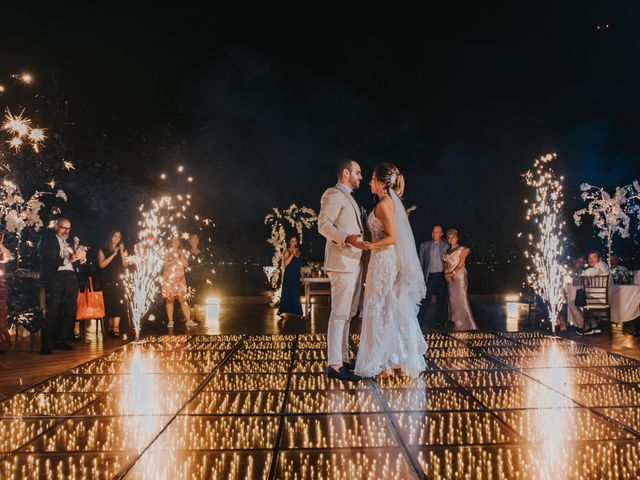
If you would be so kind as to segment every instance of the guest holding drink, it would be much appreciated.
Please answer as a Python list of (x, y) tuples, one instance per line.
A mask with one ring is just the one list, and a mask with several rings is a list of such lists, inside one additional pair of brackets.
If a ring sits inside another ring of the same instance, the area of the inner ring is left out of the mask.
[(283, 256), (283, 261), (285, 268), (282, 287), (282, 293), (278, 315), (283, 316), (286, 314), (291, 314), (302, 317), (303, 313), (302, 307), (300, 301), (300, 288), (302, 281), (301, 269), (303, 263), (298, 245), (297, 237), (293, 236), (289, 240), (288, 247)]
[(128, 265), (128, 256), (123, 243), (120, 231), (113, 231), (108, 234), (104, 247), (98, 250), (98, 279), (100, 287), (103, 292), (105, 307), (105, 315), (108, 320), (108, 329), (109, 335), (115, 338), (120, 337), (120, 325), (121, 319), (127, 317), (125, 298), (125, 294), (124, 277), (125, 269)]
[(468, 284), (468, 275), (465, 266), (466, 259), (470, 252), (468, 248), (460, 245), (459, 243), (457, 230), (450, 228), (447, 232), (447, 241), (450, 247), (443, 256), (445, 267), (444, 271), (445, 279), (448, 283), (449, 303), (449, 319), (453, 324), (452, 328), (455, 330), (475, 330), (478, 328), (473, 316), (469, 303), (467, 294)]

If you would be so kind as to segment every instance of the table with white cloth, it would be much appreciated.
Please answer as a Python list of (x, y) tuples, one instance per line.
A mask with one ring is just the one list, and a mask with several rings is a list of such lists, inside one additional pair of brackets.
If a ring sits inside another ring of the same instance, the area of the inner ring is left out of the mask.
[[(614, 323), (621, 323), (631, 321), (640, 316), (640, 284), (624, 285), (612, 284), (609, 289), (609, 303), (611, 310), (611, 321)], [(582, 326), (584, 323), (582, 312), (575, 304), (576, 291), (582, 287), (570, 284), (565, 286), (565, 288), (567, 298), (568, 322), (573, 325)]]

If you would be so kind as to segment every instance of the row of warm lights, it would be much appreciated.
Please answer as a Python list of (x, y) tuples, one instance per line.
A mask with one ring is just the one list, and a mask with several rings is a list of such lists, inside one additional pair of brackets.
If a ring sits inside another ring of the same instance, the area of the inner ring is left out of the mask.
[(347, 478), (359, 479), (364, 478), (383, 478), (389, 480), (398, 480), (413, 477), (402, 453), (379, 452), (363, 453), (339, 452), (328, 454), (309, 454), (304, 451), (284, 455), (280, 462), (279, 476), (284, 480), (331, 480)]
[(396, 445), (396, 441), (388, 426), (385, 416), (339, 416), (341, 417), (313, 418), (295, 417), (295, 419), (288, 418), (285, 423), (285, 439), (287, 448), (330, 448), (379, 447)]
[(399, 412), (421, 410), (444, 411), (476, 410), (480, 408), (479, 404), (466, 394), (456, 390), (439, 390), (411, 389), (401, 389), (399, 390), (385, 390), (384, 395), (389, 406), (390, 410)]
[(505, 429), (500, 426), (497, 420), (493, 419), (489, 413), (462, 412), (445, 415), (401, 414), (397, 415), (399, 427), (408, 437), (409, 444), (424, 445), (478, 444), (501, 443), (506, 443), (514, 440), (512, 435), (506, 433)]
[(194, 403), (190, 408), (189, 414), (224, 414), (229, 413), (245, 415), (254, 413), (271, 414), (276, 414), (280, 412), (280, 407), (284, 399), (284, 392), (280, 391), (237, 392), (205, 391), (200, 392)]
[(354, 391), (350, 392), (336, 391), (323, 392), (315, 395), (311, 395), (307, 392), (301, 391), (290, 392), (289, 401), (287, 407), (288, 413), (323, 413), (340, 412), (345, 413), (349, 412), (353, 413), (358, 412), (377, 412), (381, 411), (381, 407), (373, 394), (365, 391)]

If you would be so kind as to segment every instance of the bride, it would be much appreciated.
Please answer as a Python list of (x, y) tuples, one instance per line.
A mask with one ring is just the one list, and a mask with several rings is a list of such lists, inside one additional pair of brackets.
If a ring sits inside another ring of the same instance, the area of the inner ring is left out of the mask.
[(364, 377), (373, 377), (383, 372), (391, 374), (398, 367), (407, 375), (416, 378), (426, 367), (424, 356), (427, 346), (417, 320), (418, 304), (425, 297), (426, 288), (407, 214), (400, 197), (404, 190), (404, 178), (395, 165), (383, 163), (376, 166), (370, 184), (372, 192), (381, 200), (368, 218), (368, 226), (372, 235), (372, 242), (363, 242), (363, 248), (372, 251), (366, 278), (360, 343), (356, 363), (355, 374)]

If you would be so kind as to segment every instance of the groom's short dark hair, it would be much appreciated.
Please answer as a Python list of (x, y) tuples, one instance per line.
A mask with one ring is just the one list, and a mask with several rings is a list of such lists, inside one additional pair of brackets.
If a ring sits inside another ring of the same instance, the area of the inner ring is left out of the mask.
[(345, 159), (340, 162), (336, 171), (336, 174), (339, 180), (340, 176), (341, 178), (342, 172), (346, 169), (350, 171), (351, 171), (354, 160), (349, 159)]

